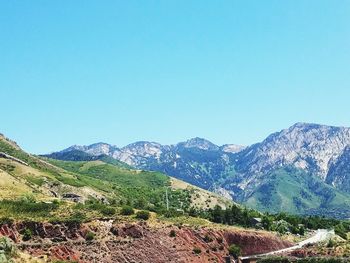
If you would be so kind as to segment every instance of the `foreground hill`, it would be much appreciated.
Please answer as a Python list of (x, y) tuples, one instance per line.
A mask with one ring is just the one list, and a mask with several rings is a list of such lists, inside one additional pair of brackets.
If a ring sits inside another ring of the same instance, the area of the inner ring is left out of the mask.
[(76, 159), (85, 154), (91, 159), (103, 154), (137, 168), (163, 172), (170, 175), (208, 190), (214, 191), (239, 202), (264, 211), (277, 212), (284, 211), (301, 214), (319, 214), (345, 218), (350, 217), (350, 177), (348, 161), (350, 157), (350, 128), (328, 126), (315, 124), (297, 123), (289, 128), (270, 135), (263, 141), (248, 147), (229, 145), (218, 146), (204, 139), (196, 138), (174, 145), (163, 145), (152, 142), (137, 142), (121, 148), (103, 143), (95, 144), (88, 146), (73, 146), (65, 150), (47, 156), (63, 160)]
[(128, 204), (137, 203), (141, 208), (166, 209), (165, 193), (168, 187), (168, 196), (170, 208), (183, 210), (188, 209), (192, 204), (199, 208), (213, 207), (218, 204), (224, 207), (230, 204), (230, 201), (184, 182), (179, 181), (158, 172), (151, 172), (132, 169), (127, 165), (106, 156), (102, 156), (85, 161), (62, 161), (34, 156), (22, 151), (16, 143), (0, 135), (0, 198), (9, 199), (28, 197), (43, 201), (64, 200), (86, 201), (84, 200), (94, 199), (108, 203), (113, 202)]

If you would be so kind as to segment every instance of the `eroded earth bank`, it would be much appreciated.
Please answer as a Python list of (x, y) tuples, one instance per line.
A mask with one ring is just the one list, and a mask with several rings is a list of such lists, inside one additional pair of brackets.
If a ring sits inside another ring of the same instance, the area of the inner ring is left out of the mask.
[(0, 235), (5, 236), (12, 240), (17, 248), (28, 256), (28, 262), (32, 258), (34, 262), (54, 262), (58, 260), (70, 261), (82, 263), (95, 262), (107, 263), (120, 262), (224, 262), (224, 257), (228, 255), (228, 247), (232, 244), (238, 245), (242, 250), (243, 255), (257, 254), (284, 248), (293, 245), (289, 242), (281, 239), (277, 236), (267, 232), (241, 229), (237, 228), (207, 227), (198, 228), (189, 226), (160, 223), (152, 224), (141, 221), (137, 222), (114, 222), (110, 220), (96, 220), (88, 223), (78, 224), (73, 222), (67, 223), (46, 223), (24, 222), (8, 224), (3, 224), (0, 228)]

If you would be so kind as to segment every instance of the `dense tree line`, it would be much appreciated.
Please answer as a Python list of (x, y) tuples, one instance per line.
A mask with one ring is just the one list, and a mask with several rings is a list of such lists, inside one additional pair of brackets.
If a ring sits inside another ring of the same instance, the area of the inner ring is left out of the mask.
[[(203, 210), (191, 208), (188, 212), (190, 216), (195, 216), (208, 219), (213, 222), (230, 225), (239, 225), (245, 227), (253, 227), (260, 228), (271, 231), (276, 231), (282, 234), (289, 232), (296, 234), (304, 235), (305, 229), (310, 229), (314, 230), (319, 229), (334, 229), (337, 234), (347, 240), (347, 234), (350, 230), (350, 222), (318, 216), (304, 216), (292, 215), (284, 213), (273, 214), (265, 213), (260, 213), (256, 211), (235, 205), (233, 205), (227, 209), (223, 209), (219, 206), (215, 206), (213, 209)], [(257, 222), (256, 218), (260, 220)]]

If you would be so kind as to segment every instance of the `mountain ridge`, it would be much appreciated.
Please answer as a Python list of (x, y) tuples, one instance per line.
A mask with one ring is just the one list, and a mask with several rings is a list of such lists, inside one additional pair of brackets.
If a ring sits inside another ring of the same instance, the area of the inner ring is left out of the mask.
[[(218, 146), (203, 138), (196, 137), (186, 141), (171, 145), (164, 145), (154, 142), (140, 141), (129, 144), (121, 148), (115, 147), (111, 145), (107, 146), (113, 150), (92, 149), (98, 144), (94, 144), (87, 146), (75, 146), (75, 149), (94, 155), (106, 154), (118, 160), (136, 168), (149, 170), (160, 171), (180, 179), (187, 178), (187, 181), (205, 189), (209, 189), (214, 182), (209, 170), (218, 170), (222, 173), (226, 168), (228, 161), (232, 157), (234, 153), (245, 147), (233, 144)], [(53, 157), (59, 153), (69, 153), (74, 148), (70, 147), (62, 151), (46, 155), (48, 157)], [(180, 169), (184, 173), (177, 174)], [(210, 152), (210, 155), (205, 153)], [(60, 157), (64, 160), (66, 158)]]
[[(284, 184), (292, 186), (299, 184), (294, 195), (287, 194), (286, 198), (292, 199), (287, 202), (291, 204), (290, 211), (300, 213), (327, 207), (331, 210), (337, 203), (342, 203), (337, 196), (342, 196), (347, 200), (347, 195), (350, 191), (350, 169), (347, 165), (348, 147), (350, 147), (350, 128), (323, 125), (319, 124), (298, 122), (290, 127), (271, 134), (262, 141), (247, 147), (232, 145), (226, 145), (218, 146), (205, 139), (197, 137), (174, 145), (162, 145), (158, 143), (144, 141), (134, 143), (120, 148), (109, 154), (114, 158), (139, 169), (160, 171), (208, 190), (214, 191), (231, 198), (244, 204), (248, 204), (255, 208), (268, 208), (268, 202), (264, 203), (267, 199), (261, 191), (262, 187), (268, 185), (278, 194), (283, 195), (284, 189), (279, 187)], [(323, 189), (327, 192), (332, 192), (327, 196), (337, 201), (325, 200), (319, 189)], [(273, 204), (274, 213), (286, 208)], [(303, 187), (307, 191), (301, 199), (298, 195)], [(252, 196), (260, 196), (252, 202)], [(350, 217), (350, 213), (346, 211), (346, 216)], [(288, 184), (285, 180), (291, 180)], [(347, 172), (344, 176), (343, 170)], [(338, 169), (334, 167), (343, 167)]]

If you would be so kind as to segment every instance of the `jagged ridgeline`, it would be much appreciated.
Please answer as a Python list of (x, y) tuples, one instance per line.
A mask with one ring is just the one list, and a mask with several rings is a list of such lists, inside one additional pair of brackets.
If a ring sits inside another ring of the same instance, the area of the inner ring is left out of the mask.
[(63, 160), (79, 159), (86, 154), (89, 158), (95, 158), (102, 154), (106, 155), (115, 160), (122, 161), (135, 168), (162, 172), (205, 189), (216, 192), (248, 206), (262, 211), (277, 212), (285, 211), (290, 213), (303, 214), (316, 214), (342, 218), (350, 218), (350, 128), (329, 126), (314, 124), (298, 123), (288, 128), (272, 134), (261, 142), (247, 147), (230, 144), (219, 146), (199, 137), (173, 145), (163, 145), (152, 142), (136, 142), (121, 148), (104, 143), (99, 143), (88, 146), (74, 146), (59, 152), (47, 156)]
[[(229, 201), (203, 190), (158, 172), (153, 172), (133, 169), (126, 164), (104, 155), (96, 157), (80, 156), (80, 161), (64, 161), (35, 156), (25, 152), (14, 142), (0, 135), (0, 199), (0, 217), (21, 217), (25, 218), (40, 217), (61, 217), (70, 212), (77, 212), (69, 210), (69, 203), (89, 201), (91, 203), (95, 201), (100, 205), (94, 204), (96, 209), (90, 213), (103, 211), (108, 214), (108, 204), (123, 205), (130, 205), (136, 208), (159, 212), (166, 210), (166, 192), (168, 192), (168, 198), (170, 209), (177, 211), (187, 210), (192, 206), (200, 208), (208, 208), (219, 204), (223, 206), (228, 205)], [(57, 201), (69, 201), (66, 208), (60, 206), (62, 211), (57, 211)]]

